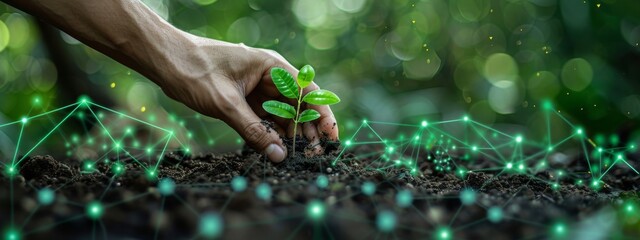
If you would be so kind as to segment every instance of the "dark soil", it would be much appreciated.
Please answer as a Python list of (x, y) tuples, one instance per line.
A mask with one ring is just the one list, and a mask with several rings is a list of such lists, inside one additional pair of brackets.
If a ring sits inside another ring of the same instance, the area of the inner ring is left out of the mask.
[[(381, 171), (371, 167), (372, 159), (360, 158), (355, 154), (367, 154), (371, 149), (359, 148), (342, 156), (336, 165), (332, 165), (338, 150), (336, 144), (323, 143), (328, 150), (326, 155), (307, 158), (302, 153), (280, 164), (272, 164), (261, 155), (247, 149), (239, 153), (186, 155), (179, 152), (168, 153), (159, 168), (159, 178), (172, 178), (177, 184), (176, 194), (164, 197), (158, 192), (157, 181), (147, 177), (143, 169), (132, 160), (124, 160), (127, 170), (122, 176), (114, 177), (107, 164), (101, 162), (94, 173), (82, 173), (80, 162), (70, 159), (60, 160), (47, 156), (31, 156), (20, 165), (20, 176), (0, 178), (0, 227), (4, 230), (10, 223), (11, 205), (16, 227), (24, 225), (22, 232), (25, 239), (154, 239), (190, 239), (198, 237), (199, 215), (208, 212), (220, 213), (224, 221), (223, 238), (228, 239), (371, 239), (377, 238), (420, 239), (432, 238), (440, 226), (451, 226), (454, 239), (541, 239), (550, 237), (551, 225), (560, 220), (573, 230), (581, 226), (571, 224), (619, 208), (621, 201), (628, 198), (637, 199), (639, 178), (622, 168), (612, 170), (610, 179), (603, 179), (609, 184), (596, 191), (568, 180), (555, 191), (546, 181), (555, 181), (552, 171), (526, 175), (470, 172), (463, 179), (452, 173), (436, 172), (431, 162), (424, 162), (420, 167), (420, 173), (414, 176), (402, 168), (391, 168)], [(393, 233), (383, 233), (376, 230), (376, 216), (380, 210), (389, 210), (396, 213), (398, 224)], [(306, 204), (313, 200), (319, 200), (325, 203), (327, 211), (323, 219), (314, 221), (307, 216)], [(90, 220), (85, 214), (85, 204), (98, 199), (105, 205), (105, 212), (100, 221)], [(38, 207), (37, 190), (44, 187), (57, 189), (55, 202), (51, 205)], [(402, 189), (408, 189), (414, 194), (412, 206), (401, 208), (395, 202), (395, 194)], [(459, 201), (459, 190), (470, 187), (478, 191), (476, 203), (468, 206)], [(273, 195), (267, 202), (256, 198), (255, 187), (262, 182), (271, 184)], [(503, 206), (504, 219), (496, 224), (486, 220), (487, 209), (492, 206)], [(246, 176), (249, 188), (242, 192), (234, 192), (228, 183), (237, 175)], [(373, 196), (363, 195), (360, 187), (365, 180), (375, 182), (378, 188)], [(632, 239), (639, 236), (637, 226), (629, 229), (617, 227), (618, 234)], [(329, 177), (329, 185), (325, 188), (318, 188), (315, 182), (321, 173)], [(306, 143), (299, 140), (302, 150)], [(479, 160), (475, 164), (486, 164)]]

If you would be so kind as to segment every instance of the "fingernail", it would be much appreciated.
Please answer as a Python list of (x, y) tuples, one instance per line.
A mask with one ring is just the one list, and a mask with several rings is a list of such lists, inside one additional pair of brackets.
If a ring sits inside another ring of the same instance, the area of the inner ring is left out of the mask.
[(276, 144), (271, 144), (265, 149), (265, 153), (271, 161), (275, 162), (279, 162), (283, 161), (285, 157), (285, 153), (283, 149), (279, 146)]

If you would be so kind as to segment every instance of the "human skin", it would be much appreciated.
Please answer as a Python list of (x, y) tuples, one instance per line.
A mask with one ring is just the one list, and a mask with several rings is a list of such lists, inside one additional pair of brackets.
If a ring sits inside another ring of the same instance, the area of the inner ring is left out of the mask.
[[(275, 51), (250, 47), (192, 35), (174, 27), (160, 17), (138, 0), (1, 0), (8, 4), (47, 22), (57, 27), (82, 42), (145, 76), (160, 86), (166, 95), (203, 114), (224, 121), (243, 137), (247, 144), (258, 151), (262, 151), (271, 161), (279, 162), (285, 159), (287, 152), (280, 136), (293, 137), (293, 122), (285, 119), (271, 116), (260, 107), (264, 101), (274, 99), (294, 104), (295, 100), (285, 98), (279, 94), (270, 77), (270, 68), (281, 66), (296, 77), (299, 71)], [(306, 105), (302, 108), (316, 109), (321, 115), (319, 119), (299, 126), (303, 135), (311, 141), (312, 153), (319, 154), (323, 151), (319, 145), (319, 137), (327, 137), (331, 140), (338, 140), (338, 130), (335, 117), (328, 106)], [(262, 119), (273, 121), (276, 132), (272, 131), (261, 123)], [(305, 93), (319, 88), (315, 83), (304, 89)]]

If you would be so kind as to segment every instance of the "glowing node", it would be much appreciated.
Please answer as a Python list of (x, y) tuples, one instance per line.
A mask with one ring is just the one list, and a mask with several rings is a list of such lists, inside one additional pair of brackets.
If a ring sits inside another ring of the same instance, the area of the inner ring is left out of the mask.
[(394, 230), (396, 226), (396, 216), (393, 212), (386, 210), (384, 210), (378, 213), (376, 220), (376, 224), (379, 231), (384, 232), (390, 232)]
[(363, 124), (367, 124), (367, 120), (365, 119), (363, 119), (362, 122)]
[(21, 119), (21, 121), (24, 125), (25, 124), (28, 122), (28, 118), (24, 117)]
[(583, 129), (579, 128), (576, 130), (576, 134), (581, 135), (583, 134)]
[(524, 164), (520, 163), (518, 167), (518, 170), (523, 171), (525, 170), (525, 168)]
[(405, 189), (400, 191), (396, 194), (396, 202), (397, 206), (403, 208), (407, 207), (411, 205), (413, 201), (413, 197), (411, 192), (408, 190)]
[(452, 235), (451, 230), (447, 227), (441, 227), (440, 229), (436, 231), (436, 235), (435, 238), (440, 240), (444, 240), (451, 239)]
[(521, 136), (517, 136), (515, 140), (516, 140), (517, 143), (521, 143), (523, 141), (523, 137)]
[(161, 195), (166, 196), (172, 195), (175, 191), (176, 185), (174, 181), (170, 178), (164, 178), (158, 182), (158, 191), (159, 191)]
[(112, 165), (112, 170), (113, 174), (117, 175), (121, 175), (124, 172), (125, 168), (123, 164), (118, 162)]
[(635, 208), (633, 204), (631, 203), (627, 203), (625, 207), (626, 208), (624, 208), (627, 213), (633, 213)]
[(153, 180), (152, 181), (157, 179), (157, 172), (155, 170), (151, 169), (150, 169), (146, 171), (146, 175), (149, 180)]
[(317, 200), (314, 200), (308, 204), (307, 209), (308, 216), (313, 220), (317, 220), (322, 219), (325, 213), (325, 207), (323, 203)]
[(96, 170), (95, 165), (95, 163), (90, 161), (85, 161), (84, 165), (83, 166), (83, 171), (86, 173), (91, 173), (95, 171)]
[(472, 146), (472, 151), (477, 151), (478, 149), (478, 147), (476, 146)]
[(461, 191), (459, 196), (461, 201), (463, 205), (471, 205), (475, 203), (476, 199), (476, 193), (473, 189), (467, 188), (466, 188)]
[(346, 140), (345, 143), (346, 146), (348, 146), (352, 145), (352, 141), (350, 140)]
[(266, 201), (270, 200), (271, 196), (272, 196), (272, 192), (271, 188), (269, 184), (262, 182), (264, 183), (260, 183), (256, 188), (256, 194), (259, 199)]
[(55, 199), (55, 192), (50, 188), (47, 187), (42, 189), (41, 188), (38, 192), (38, 196), (37, 197), (40, 204), (45, 206), (53, 203)]
[(551, 110), (553, 107), (551, 102), (547, 100), (548, 101), (544, 101), (542, 105), (543, 107), (543, 109), (547, 110)]
[(91, 219), (96, 220), (102, 217), (104, 211), (103, 207), (100, 202), (95, 201), (93, 202), (92, 202), (87, 205), (86, 212), (87, 216)]
[(233, 191), (237, 192), (241, 192), (245, 190), (247, 186), (247, 179), (242, 176), (237, 176), (233, 178), (231, 182), (231, 187)]
[(464, 116), (463, 118), (463, 122), (464, 120), (465, 122), (469, 121), (469, 117), (468, 116)]
[(199, 223), (199, 231), (200, 235), (206, 238), (215, 238), (220, 236), (223, 230), (224, 226), (223, 220), (218, 214), (214, 213), (207, 213), (202, 215)]
[(500, 222), (503, 218), (503, 213), (501, 208), (499, 207), (494, 207), (496, 206), (489, 208), (487, 212), (487, 218), (490, 222), (495, 223), (496, 223)]
[(422, 121), (421, 124), (422, 127), (427, 127), (428, 126), (428, 122), (426, 121)]
[(113, 81), (110, 85), (111, 88), (115, 88), (116, 87), (116, 83), (114, 82)]
[(551, 146), (549, 146), (547, 150), (550, 152), (553, 151), (553, 147)]
[(8, 166), (5, 170), (6, 173), (9, 178), (10, 176), (10, 178), (15, 176), (15, 174), (16, 176), (18, 172), (17, 169), (13, 166)]
[(373, 182), (367, 181), (362, 184), (361, 189), (362, 193), (368, 196), (372, 196), (376, 191), (376, 186)]
[(140, 109), (141, 112), (146, 112), (146, 106), (142, 106)]
[(507, 169), (512, 169), (513, 167), (513, 163), (507, 163), (506, 166)]
[(552, 230), (553, 235), (559, 237), (557, 236), (562, 236), (566, 235), (567, 231), (565, 224), (561, 223), (557, 223), (553, 225), (551, 230)]
[(316, 178), (316, 183), (317, 187), (323, 189), (328, 187), (329, 181), (328, 177), (325, 175), (319, 175), (317, 179)]
[(21, 238), (20, 233), (18, 231), (11, 229), (9, 229), (5, 234), (5, 238), (8, 240), (20, 240)]

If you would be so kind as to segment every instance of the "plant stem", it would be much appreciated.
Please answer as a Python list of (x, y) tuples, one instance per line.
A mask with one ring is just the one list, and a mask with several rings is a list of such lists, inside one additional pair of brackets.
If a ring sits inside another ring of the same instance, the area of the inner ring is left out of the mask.
[(303, 88), (300, 88), (299, 93), (298, 104), (297, 102), (296, 116), (294, 120), (294, 127), (293, 146), (293, 155), (295, 155), (296, 143), (297, 129), (297, 125), (299, 120), (300, 112), (300, 108), (302, 96)]

